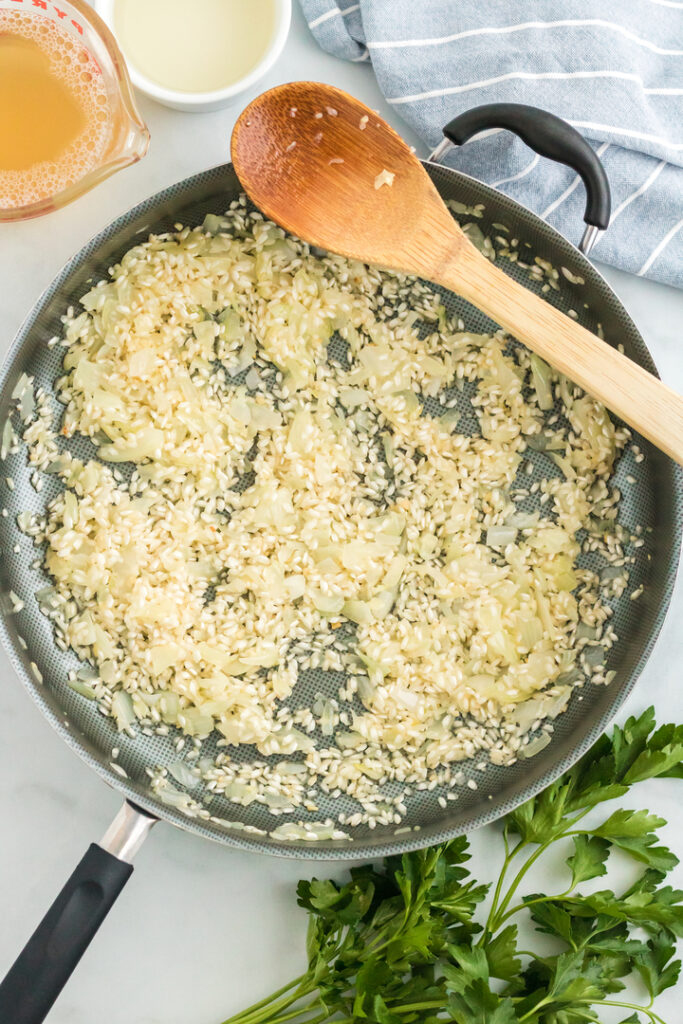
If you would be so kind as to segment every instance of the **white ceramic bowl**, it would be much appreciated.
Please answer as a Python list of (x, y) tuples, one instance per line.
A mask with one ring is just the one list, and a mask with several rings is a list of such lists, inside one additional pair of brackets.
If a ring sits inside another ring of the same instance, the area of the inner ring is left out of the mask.
[[(283, 50), (288, 34), (291, 20), (292, 0), (277, 0), (275, 28), (270, 45), (261, 59), (248, 74), (225, 88), (209, 92), (187, 92), (168, 89), (147, 78), (130, 62), (120, 41), (116, 38), (126, 57), (129, 76), (135, 87), (143, 93), (165, 105), (182, 111), (191, 112), (211, 111), (229, 105), (243, 93), (254, 85), (268, 72)], [(114, 15), (115, 0), (94, 0), (94, 7), (116, 36), (113, 13)]]

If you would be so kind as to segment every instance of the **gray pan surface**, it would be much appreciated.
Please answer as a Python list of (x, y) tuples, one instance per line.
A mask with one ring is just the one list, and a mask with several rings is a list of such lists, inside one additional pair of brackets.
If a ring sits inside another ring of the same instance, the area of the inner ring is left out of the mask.
[[(65, 741), (112, 786), (152, 813), (207, 838), (256, 851), (309, 858), (354, 859), (397, 853), (449, 838), (497, 818), (548, 784), (590, 747), (630, 693), (650, 653), (665, 616), (674, 580), (681, 538), (682, 478), (674, 464), (642, 438), (634, 437), (646, 458), (636, 465), (631, 444), (617, 464), (614, 481), (623, 491), (620, 522), (651, 528), (632, 568), (630, 589), (643, 583), (645, 590), (639, 601), (631, 601), (628, 592), (613, 602), (614, 620), (620, 639), (605, 666), (617, 673), (610, 686), (587, 686), (573, 696), (567, 711), (556, 720), (553, 741), (533, 758), (504, 768), (490, 765), (484, 773), (464, 762), (465, 775), (476, 779), (477, 789), (461, 788), (458, 800), (440, 808), (440, 789), (413, 793), (404, 825), (413, 829), (396, 834), (396, 825), (354, 828), (351, 841), (278, 841), (267, 834), (283, 821), (305, 819), (307, 811), (274, 819), (263, 805), (238, 806), (219, 796), (206, 804), (210, 819), (191, 817), (161, 802), (150, 789), (147, 769), (177, 762), (176, 735), (131, 738), (117, 733), (112, 720), (99, 713), (96, 705), (67, 687), (67, 672), (80, 666), (74, 654), (56, 648), (49, 621), (38, 611), (35, 592), (51, 582), (44, 571), (31, 568), (37, 549), (18, 529), (15, 516), (22, 510), (42, 511), (59, 486), (53, 479), (39, 495), (30, 484), (25, 450), (7, 457), (0, 482), (0, 502), (9, 512), (0, 521), (0, 634), (21, 682)], [(88, 282), (106, 277), (108, 268), (147, 234), (171, 230), (178, 221), (195, 227), (209, 213), (222, 213), (241, 190), (231, 164), (207, 170), (146, 200), (96, 236), (61, 271), (22, 326), (0, 375), (0, 424), (11, 410), (11, 392), (22, 371), (50, 390), (59, 373), (63, 349), (46, 347), (46, 340), (60, 332), (60, 317), (88, 290)], [(478, 224), (485, 235), (501, 233), (492, 225), (503, 222), (522, 243), (527, 243), (530, 263), (536, 255), (585, 278), (583, 287), (560, 277), (560, 292), (551, 291), (549, 300), (565, 311), (574, 308), (588, 330), (601, 324), (606, 338), (650, 371), (656, 370), (641, 336), (607, 283), (579, 251), (538, 217), (501, 194), (457, 172), (427, 164), (427, 169), (443, 198), (486, 207)], [(494, 326), (484, 315), (452, 293), (443, 293), (448, 310), (462, 316), (468, 330), (483, 331)], [(311, 700), (316, 691), (337, 690), (340, 679), (309, 671), (301, 700)], [(318, 821), (334, 816), (344, 804), (322, 796), (320, 810), (309, 817)], [(502, 268), (534, 290), (527, 272), (504, 260)], [(547, 457), (537, 452), (533, 480), (548, 474)], [(21, 598), (25, 606), (18, 614), (8, 614), (10, 589)], [(70, 442), (73, 454), (92, 455), (82, 440)], [(127, 774), (125, 779), (112, 766), (112, 746), (120, 749), (117, 762)], [(248, 748), (239, 748), (233, 756), (244, 761), (258, 756)], [(199, 785), (191, 794), (198, 800), (211, 797)], [(34, 661), (44, 681), (39, 685), (30, 667)], [(8, 475), (16, 483), (13, 491), (5, 484)], [(204, 748), (211, 754), (214, 742), (210, 737)]]

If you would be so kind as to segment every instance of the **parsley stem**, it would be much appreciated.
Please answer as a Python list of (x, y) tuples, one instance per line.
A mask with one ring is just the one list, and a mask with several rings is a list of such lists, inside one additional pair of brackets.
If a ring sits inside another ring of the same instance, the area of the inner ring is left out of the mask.
[(569, 888), (560, 894), (548, 896), (542, 896), (517, 904), (498, 917), (497, 924), (497, 929), (508, 919), (520, 911), (539, 903), (552, 902), (559, 899), (564, 899), (572, 892), (574, 887), (570, 886)]
[(297, 986), (301, 986), (307, 977), (307, 974), (302, 974), (268, 996), (237, 1014), (227, 1019), (223, 1024), (230, 1024), (235, 1021), (245, 1022), (250, 1019), (261, 1010), (265, 1008), (271, 1009), (272, 1005), (278, 998)]
[(293, 1005), (306, 996), (317, 990), (318, 985), (306, 974), (301, 983), (294, 992), (279, 999), (273, 997), (258, 1009), (253, 1009), (229, 1019), (224, 1024), (260, 1024), (265, 1021), (269, 1021)]
[(519, 1024), (524, 1021), (531, 1016), (536, 1014), (542, 1007), (552, 1001), (552, 997), (548, 996), (542, 999), (533, 1007), (528, 1011), (523, 1016), (519, 1018)]
[(507, 909), (512, 898), (528, 870), (532, 867), (535, 862), (554, 841), (553, 837), (544, 843), (538, 846), (536, 850), (530, 855), (519, 870), (498, 909), (496, 914), (491, 920), (491, 931), (497, 930), (504, 918), (504, 914)]
[[(283, 1024), (296, 1018), (306, 1018), (301, 1024), (319, 1024), (329, 1017), (329, 1011), (324, 1009), (313, 1018), (305, 1016), (315, 1011), (319, 1011), (322, 1005), (317, 984), (306, 991), (299, 990), (292, 999), (264, 1007), (256, 1018), (240, 1014), (230, 1019), (223, 1024), (245, 1024), (249, 1021), (259, 1020), (271, 1024)], [(314, 997), (307, 1004), (297, 1006), (293, 1009), (287, 1008), (315, 992)]]
[[(316, 997), (316, 999), (306, 1006), (298, 1008), (286, 1014), (279, 1015), (269, 1020), (269, 1024), (282, 1024), (295, 1018), (311, 1012), (315, 1009), (319, 1009), (321, 1005), (319, 997)], [(325, 1008), (315, 1016), (307, 1019), (303, 1024), (320, 1024), (329, 1017), (329, 1013)]]
[[(495, 917), (492, 916), (486, 930), (493, 931), (497, 930), (504, 918), (503, 916), (526, 873), (546, 850), (555, 842), (565, 837), (568, 831), (587, 814), (590, 808), (586, 809), (565, 824), (565, 828), (559, 833), (553, 835), (543, 843), (537, 846), (536, 850), (528, 857), (519, 870), (498, 909)], [(513, 854), (526, 843), (521, 842), (513, 851)]]
[(498, 903), (503, 887), (507, 871), (510, 864), (518, 852), (525, 844), (521, 839), (511, 851), (504, 831), (505, 856), (494, 893), (491, 906), (484, 930), (476, 944), (479, 948), (483, 946), (487, 938), (493, 931), (492, 925), (497, 911)]
[(664, 1020), (650, 1008), (646, 1006), (638, 1005), (625, 1002), (610, 1000), (599, 1000), (600, 1005), (617, 1007), (630, 1009), (638, 1013), (643, 1013), (647, 1015), (650, 1020), (659, 1024), (667, 1024)]
[(405, 1013), (414, 1012), (426, 1009), (445, 1009), (444, 999), (439, 999), (393, 1006), (389, 1006), (390, 1013)]

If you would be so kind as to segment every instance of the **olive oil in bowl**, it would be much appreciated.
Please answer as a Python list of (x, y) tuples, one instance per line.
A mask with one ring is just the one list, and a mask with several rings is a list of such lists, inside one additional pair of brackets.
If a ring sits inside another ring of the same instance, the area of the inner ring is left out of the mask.
[(209, 94), (228, 89), (248, 76), (262, 61), (271, 49), (282, 17), (283, 0), (152, 0), (114, 0), (112, 22), (115, 33), (132, 71), (162, 89), (183, 94)]

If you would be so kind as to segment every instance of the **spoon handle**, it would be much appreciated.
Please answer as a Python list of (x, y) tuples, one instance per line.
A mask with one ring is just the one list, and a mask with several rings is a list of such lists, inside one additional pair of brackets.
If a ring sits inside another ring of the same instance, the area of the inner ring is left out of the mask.
[(440, 266), (435, 281), (461, 295), (488, 315), (507, 331), (572, 380), (678, 463), (683, 465), (683, 398), (647, 371), (504, 273), (468, 243), (459, 247), (454, 259)]

